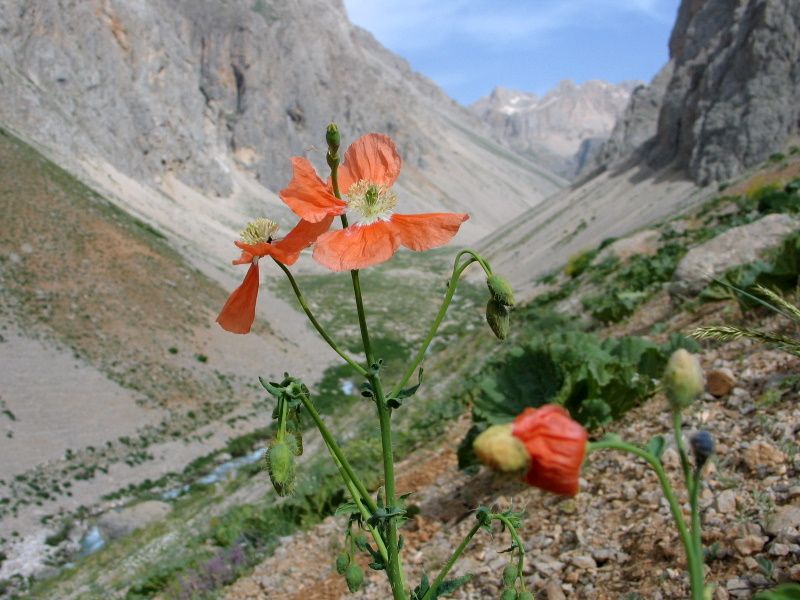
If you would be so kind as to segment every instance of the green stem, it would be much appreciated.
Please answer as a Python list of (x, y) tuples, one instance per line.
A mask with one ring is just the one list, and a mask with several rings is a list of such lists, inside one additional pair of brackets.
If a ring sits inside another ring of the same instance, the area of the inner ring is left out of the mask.
[(693, 493), (693, 478), (691, 472), (691, 467), (688, 458), (688, 454), (685, 447), (682, 431), (682, 417), (679, 411), (672, 412), (674, 439), (675, 437), (676, 447), (678, 451), (686, 485), (690, 498)]
[(702, 543), (702, 527), (700, 510), (699, 505), (699, 494), (701, 486), (701, 476), (699, 470), (696, 470), (694, 474), (694, 482), (692, 487), (690, 496), (691, 516), (691, 532), (695, 555), (699, 563), (699, 567), (701, 575), (704, 580), (704, 555)]
[[(404, 373), (401, 379), (390, 392), (389, 397), (395, 397), (403, 388), (407, 383), (423, 360), (429, 346), (437, 332), (446, 314), (456, 290), (459, 281), (462, 274), (467, 267), (474, 262), (479, 262), (485, 271), (488, 267), (484, 263), (483, 259), (478, 257), (475, 253), (470, 250), (464, 250), (457, 255), (455, 260), (451, 277), (448, 283), (447, 291), (444, 298), (438, 313), (433, 323), (416, 356)], [(459, 266), (459, 260), (463, 254), (470, 254), (473, 256), (464, 264)]]
[(588, 445), (588, 452), (604, 449), (614, 449), (633, 454), (646, 461), (657, 475), (665, 497), (669, 504), (671, 513), (678, 529), (680, 538), (686, 550), (692, 596), (692, 600), (703, 600), (704, 588), (704, 579), (702, 565), (698, 560), (693, 541), (684, 519), (680, 505), (674, 493), (661, 463), (653, 454), (636, 446), (617, 440), (602, 440), (598, 442), (593, 442)]
[(477, 521), (456, 549), (442, 568), (428, 590), (423, 596), (422, 600), (429, 600), (441, 584), (458, 559), (467, 547), (470, 541), (482, 526), (481, 522)]
[(311, 311), (305, 299), (289, 269), (279, 261), (275, 260), (276, 264), (284, 271), (302, 308), (312, 324), (329, 346), (357, 372), (362, 376), (366, 377), (368, 374), (365, 369), (351, 358), (342, 350), (339, 347), (317, 320)]
[(280, 402), (280, 409), (279, 427), (276, 438), (280, 443), (284, 440), (286, 433), (286, 424), (288, 412), (288, 403), (285, 398), (281, 397)]
[(384, 542), (377, 529), (373, 526), (368, 524), (371, 514), (364, 506), (362, 496), (358, 491), (356, 487), (347, 475), (340, 462), (337, 458), (331, 447), (326, 444), (333, 460), (351, 496), (363, 519), (363, 523), (371, 534), (384, 561), (388, 561), (388, 556), (387, 549)]
[(518, 549), (518, 573), (520, 574), (519, 579), (522, 585), (522, 592), (526, 589), (524, 577), (522, 577), (525, 553), (523, 542), (515, 528), (508, 518), (501, 514), (494, 515), (494, 519), (501, 521), (508, 528), (513, 540), (515, 541)]
[(351, 466), (325, 424), (308, 396), (300, 393), (299, 398), (310, 415), (329, 449), (339, 462), (347, 475), (363, 498), (369, 509), (373, 513), (377, 511), (377, 505), (371, 497), (365, 486), (355, 474)]

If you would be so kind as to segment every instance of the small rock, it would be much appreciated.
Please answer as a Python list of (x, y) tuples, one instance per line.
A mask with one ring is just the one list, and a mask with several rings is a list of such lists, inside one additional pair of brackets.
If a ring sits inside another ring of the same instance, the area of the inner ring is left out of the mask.
[(547, 600), (566, 600), (566, 597), (562, 590), (560, 582), (557, 580), (550, 580), (547, 584), (545, 588), (545, 592)]
[(737, 500), (735, 491), (730, 489), (722, 491), (717, 498), (717, 510), (723, 514), (730, 514), (735, 512)]
[(769, 550), (769, 554), (773, 556), (787, 556), (790, 552), (790, 548), (788, 545), (780, 543), (773, 543)]
[(580, 569), (595, 569), (597, 566), (595, 560), (591, 556), (585, 555), (576, 555), (569, 558), (571, 564)]
[(535, 558), (531, 561), (536, 570), (546, 576), (553, 575), (562, 571), (565, 565), (564, 563), (550, 556), (542, 555)]
[(746, 465), (754, 472), (758, 472), (760, 468), (774, 469), (782, 464), (787, 460), (785, 454), (777, 448), (766, 442), (760, 440), (751, 444), (744, 452), (743, 459)]
[(726, 589), (722, 587), (718, 586), (715, 589), (713, 599), (716, 600), (729, 600), (729, 595)]
[(747, 581), (741, 578), (734, 578), (727, 581), (724, 588), (729, 592), (729, 595), (735, 598), (749, 598), (751, 594), (749, 585)]
[(786, 505), (777, 509), (767, 522), (766, 530), (769, 535), (773, 536), (777, 536), (783, 531), (789, 529), (800, 529), (800, 506), (792, 505)]
[(739, 553), (745, 556), (759, 552), (762, 550), (768, 538), (751, 534), (734, 541), (734, 545)]
[(706, 375), (706, 388), (714, 397), (719, 398), (724, 396), (731, 392), (734, 387), (736, 380), (732, 370), (727, 368), (721, 368), (709, 371)]
[(800, 582), (800, 563), (796, 564), (789, 568), (789, 576), (792, 581)]

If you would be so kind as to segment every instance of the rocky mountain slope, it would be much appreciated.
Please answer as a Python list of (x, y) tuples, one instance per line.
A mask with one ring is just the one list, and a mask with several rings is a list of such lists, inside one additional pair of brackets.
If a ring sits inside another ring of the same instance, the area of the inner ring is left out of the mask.
[(485, 240), (484, 248), (510, 272), (514, 282), (531, 290), (534, 277), (555, 266), (552, 249), (558, 247), (575, 253), (608, 237), (618, 236), (706, 197), (711, 189), (698, 186), (734, 179), (777, 153), (785, 152), (800, 131), (800, 109), (795, 99), (800, 96), (800, 5), (792, 0), (684, 0), (670, 39), (670, 60), (649, 86), (634, 90), (628, 106), (605, 145), (582, 172), (578, 184), (548, 200), (545, 210), (537, 209), (524, 214)]
[(241, 224), (225, 212), (234, 207), (248, 214), (282, 211), (273, 193), (285, 186), (290, 176), (289, 156), (306, 154), (322, 168), (325, 125), (338, 121), (346, 142), (369, 130), (387, 133), (396, 139), (406, 164), (399, 183), (402, 211), (463, 210), (473, 215), (460, 240), (474, 239), (556, 191), (563, 183), (558, 177), (491, 142), (478, 121), (400, 59), (379, 45), (370, 34), (349, 24), (342, 2), (251, 0), (229, 2), (98, 0), (75, 4), (64, 1), (6, 2), (0, 8), (0, 122), (48, 152), (57, 161), (117, 197), (122, 205), (203, 252), (227, 259), (230, 250), (217, 247)]
[(624, 82), (616, 85), (595, 79), (579, 85), (565, 79), (543, 96), (496, 87), (490, 95), (475, 102), (470, 109), (489, 125), (497, 138), (521, 154), (549, 167), (569, 180), (582, 169), (593, 153), (608, 136), (627, 104), (632, 90), (638, 86), (638, 82)]

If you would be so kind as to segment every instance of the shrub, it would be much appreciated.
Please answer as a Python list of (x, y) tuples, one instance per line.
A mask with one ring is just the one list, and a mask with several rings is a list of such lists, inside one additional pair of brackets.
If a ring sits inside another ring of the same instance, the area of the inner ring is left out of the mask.
[(596, 254), (596, 250), (589, 250), (577, 253), (571, 256), (568, 260), (564, 268), (564, 273), (571, 278), (576, 278), (588, 268), (592, 260)]

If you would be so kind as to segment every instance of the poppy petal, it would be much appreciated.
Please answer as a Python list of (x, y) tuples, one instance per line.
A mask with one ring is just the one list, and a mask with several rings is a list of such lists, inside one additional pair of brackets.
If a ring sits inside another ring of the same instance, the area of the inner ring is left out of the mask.
[(334, 218), (333, 216), (329, 216), (316, 223), (302, 220), (282, 239), (272, 244), (273, 251), (272, 254), (275, 259), (286, 265), (292, 265), (298, 258), (302, 250), (308, 247), (315, 242), (320, 235), (328, 231)]
[(287, 187), (280, 191), (279, 196), (298, 216), (307, 221), (316, 223), (321, 221), (330, 215), (338, 215), (344, 212), (346, 204), (331, 193), (324, 182), (319, 178), (312, 165), (307, 159), (300, 157), (292, 157), (293, 176)]
[(400, 172), (402, 161), (393, 141), (386, 135), (371, 133), (359, 138), (351, 144), (344, 156), (344, 161), (338, 170), (339, 185), (342, 193), (346, 194), (352, 185), (360, 180), (364, 180), (389, 187), (394, 183)]
[(410, 215), (393, 214), (390, 220), (392, 227), (397, 234), (402, 245), (412, 250), (419, 251), (427, 250), (447, 244), (457, 233), (462, 223), (470, 217), (466, 214), (454, 213), (429, 213)]
[(249, 332), (255, 317), (255, 310), (259, 286), (259, 268), (257, 263), (252, 263), (246, 274), (242, 284), (235, 290), (231, 294), (222, 309), (216, 320), (224, 329), (232, 333), (245, 334)]
[(399, 247), (399, 240), (393, 231), (391, 224), (385, 221), (378, 221), (369, 225), (355, 225), (339, 230), (328, 232), (318, 237), (313, 256), (315, 260), (327, 268), (334, 271), (353, 270), (363, 268), (381, 263), (391, 258)]

